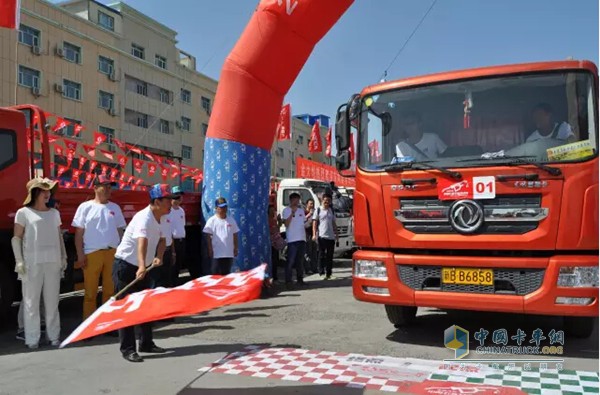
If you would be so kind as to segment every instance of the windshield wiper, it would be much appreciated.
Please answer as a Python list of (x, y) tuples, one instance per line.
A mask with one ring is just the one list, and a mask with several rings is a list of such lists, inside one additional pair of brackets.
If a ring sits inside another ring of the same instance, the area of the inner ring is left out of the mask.
[(436, 170), (453, 178), (458, 180), (463, 178), (460, 172), (450, 170), (446, 168), (430, 164), (429, 162), (422, 161), (420, 162), (406, 162), (384, 165), (380, 167), (386, 172), (401, 171), (408, 169), (415, 170)]
[(553, 176), (559, 176), (563, 174), (560, 168), (553, 167), (545, 165), (541, 163), (525, 160), (528, 158), (536, 158), (537, 156), (528, 155), (516, 156), (509, 156), (505, 155), (497, 157), (489, 158), (480, 157), (482, 158), (468, 159), (458, 160), (458, 162), (466, 162), (489, 161), (509, 161), (503, 165), (513, 166), (528, 165), (532, 165), (540, 169), (545, 171)]

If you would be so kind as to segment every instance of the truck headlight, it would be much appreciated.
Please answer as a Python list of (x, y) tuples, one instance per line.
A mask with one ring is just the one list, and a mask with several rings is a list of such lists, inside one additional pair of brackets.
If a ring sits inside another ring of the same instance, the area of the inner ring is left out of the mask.
[(561, 267), (559, 273), (557, 284), (560, 287), (573, 287), (577, 288), (582, 287), (599, 287), (599, 272), (597, 267), (585, 266), (587, 267)]
[(387, 280), (387, 270), (384, 263), (385, 262), (373, 260), (356, 260), (354, 264), (354, 276), (362, 278), (370, 278), (382, 280)]

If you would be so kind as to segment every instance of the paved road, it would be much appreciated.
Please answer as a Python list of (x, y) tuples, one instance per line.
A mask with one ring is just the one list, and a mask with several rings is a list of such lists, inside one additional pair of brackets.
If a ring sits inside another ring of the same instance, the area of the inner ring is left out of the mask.
[[(491, 331), (504, 327), (513, 334), (519, 327), (529, 334), (536, 328), (542, 328), (546, 334), (552, 329), (562, 329), (560, 319), (501, 314), (447, 312), (431, 309), (420, 310), (418, 322), (413, 327), (397, 330), (388, 322), (382, 306), (356, 302), (351, 295), (350, 269), (341, 267), (334, 272), (338, 279), (326, 282), (315, 276), (307, 278), (311, 286), (307, 289), (282, 292), (277, 297), (257, 300), (247, 304), (225, 308), (196, 316), (178, 318), (172, 324), (159, 324), (155, 330), (156, 344), (171, 350), (169, 354), (150, 356), (141, 364), (131, 364), (121, 359), (116, 338), (104, 337), (59, 350), (46, 347), (32, 353), (14, 339), (14, 329), (5, 327), (0, 333), (0, 394), (199, 394), (236, 394), (242, 388), (253, 387), (246, 394), (346, 394), (373, 393), (368, 390), (286, 382), (277, 379), (257, 378), (198, 371), (229, 354), (242, 350), (249, 345), (364, 354), (368, 355), (439, 360), (453, 357), (452, 352), (443, 347), (443, 331), (454, 323), (473, 332), (481, 327)], [(596, 333), (588, 340), (565, 339), (564, 368), (598, 372), (598, 335), (596, 322)], [(81, 310), (82, 297), (71, 297), (60, 301), (64, 335), (77, 326)]]

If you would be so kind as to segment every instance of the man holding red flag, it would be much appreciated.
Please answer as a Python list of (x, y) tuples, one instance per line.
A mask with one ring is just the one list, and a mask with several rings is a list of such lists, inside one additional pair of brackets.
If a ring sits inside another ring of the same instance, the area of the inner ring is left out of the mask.
[[(134, 215), (126, 230), (122, 240), (116, 251), (112, 274), (116, 292), (123, 290), (130, 282), (137, 281), (120, 297), (149, 288), (146, 273), (149, 267), (162, 265), (162, 261), (165, 250), (165, 237), (162, 233), (163, 226), (166, 216), (170, 211), (173, 197), (175, 197), (167, 184), (156, 184), (150, 190), (150, 205)], [(136, 340), (134, 326), (119, 329), (120, 348), (123, 358), (131, 362), (142, 362), (143, 358), (136, 352)], [(155, 345), (153, 341), (151, 323), (140, 324), (141, 330), (138, 352), (155, 353), (163, 353), (167, 351)]]

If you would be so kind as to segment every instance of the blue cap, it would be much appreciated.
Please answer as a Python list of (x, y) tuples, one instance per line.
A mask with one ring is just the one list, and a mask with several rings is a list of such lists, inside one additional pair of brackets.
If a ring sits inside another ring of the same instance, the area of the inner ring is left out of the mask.
[(169, 185), (165, 184), (154, 184), (150, 190), (150, 198), (152, 199), (171, 198), (171, 199), (175, 197), (171, 191)]

